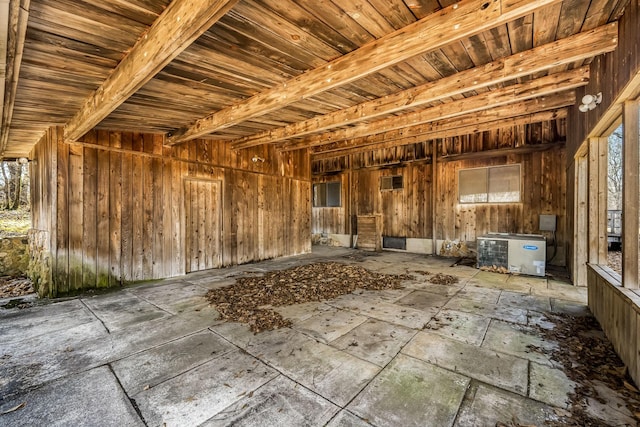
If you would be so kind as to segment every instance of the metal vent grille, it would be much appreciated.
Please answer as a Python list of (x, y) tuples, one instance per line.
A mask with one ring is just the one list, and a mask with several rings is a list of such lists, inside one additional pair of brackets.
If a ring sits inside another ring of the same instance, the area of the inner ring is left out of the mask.
[(406, 250), (406, 237), (401, 237), (383, 236), (383, 248), (395, 249)]

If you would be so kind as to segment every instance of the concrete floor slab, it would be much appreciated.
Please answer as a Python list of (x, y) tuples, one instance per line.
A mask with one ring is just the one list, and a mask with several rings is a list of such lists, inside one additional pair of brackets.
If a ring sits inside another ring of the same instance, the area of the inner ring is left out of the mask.
[(405, 288), (403, 284), (403, 288), (399, 289), (371, 290), (356, 289), (351, 295), (354, 295), (358, 297), (360, 301), (365, 301), (373, 303), (384, 302), (393, 303), (399, 300), (412, 292), (412, 289)]
[[(143, 405), (130, 424), (162, 425), (163, 420), (182, 425), (225, 423), (320, 424), (335, 426), (406, 425), (450, 425), (456, 412), (458, 425), (495, 425), (496, 419), (509, 424), (515, 418), (542, 426), (544, 416), (554, 420), (554, 409), (563, 413), (566, 396), (551, 363), (534, 347), (553, 348), (554, 342), (543, 340), (534, 326), (553, 327), (541, 312), (531, 310), (532, 301), (539, 303), (538, 310), (546, 308), (545, 300), (550, 299), (552, 312), (587, 313), (585, 305), (579, 301), (586, 291), (549, 280), (546, 287), (542, 280), (480, 272), (468, 267), (450, 267), (455, 260), (401, 253), (370, 253), (344, 248), (315, 248), (312, 254), (190, 274), (184, 277), (126, 288), (106, 295), (79, 297), (60, 303), (39, 305), (27, 310), (0, 309), (0, 409), (31, 395), (57, 403), (52, 413), (71, 402), (84, 402), (84, 394), (114, 413), (121, 413), (130, 398)], [(216, 310), (201, 301), (208, 289), (234, 283), (236, 277), (246, 277), (316, 261), (335, 261), (373, 267), (380, 272), (421, 271), (441, 272), (462, 278), (460, 283), (450, 286), (429, 284), (425, 276), (411, 273), (419, 280), (403, 282), (404, 290), (358, 291), (331, 301), (278, 308), (295, 326), (253, 335), (245, 325), (221, 321)], [(520, 383), (501, 370), (491, 379), (485, 364), (464, 361), (471, 350), (479, 360), (496, 364), (495, 355), (501, 355), (504, 367), (530, 365), (528, 398), (511, 392)], [(313, 337), (294, 329), (315, 316), (319, 319), (328, 311), (332, 320), (368, 319), (327, 344), (344, 322), (305, 331)], [(594, 414), (610, 424), (624, 420), (628, 414), (612, 411), (618, 400), (606, 396), (611, 405), (591, 404)], [(28, 406), (12, 413), (24, 424), (33, 425), (32, 418), (21, 418)], [(71, 385), (63, 403), (54, 385)], [(76, 419), (73, 426), (94, 426), (96, 420)], [(108, 375), (91, 376), (106, 369), (105, 364), (114, 366)], [(403, 349), (434, 363), (407, 356)], [(116, 393), (102, 386), (115, 383)], [(107, 397), (95, 397), (94, 388)], [(430, 343), (418, 342), (426, 334)], [(130, 312), (128, 305), (143, 310)], [(9, 418), (0, 415), (0, 425)], [(450, 298), (444, 309), (437, 307)]]
[(338, 412), (340, 408), (282, 375), (254, 391), (243, 395), (241, 399), (217, 414), (207, 421), (200, 425), (200, 427), (245, 426), (249, 427), (258, 426), (301, 426), (324, 425)]
[(457, 293), (457, 297), (469, 299), (474, 301), (483, 303), (488, 304), (497, 304), (499, 299), (502, 292), (500, 289), (496, 289), (480, 287), (469, 285), (464, 287), (461, 291)]
[(209, 304), (205, 297), (207, 289), (197, 285), (182, 281), (176, 281), (172, 283), (132, 288), (130, 292), (143, 300), (172, 314), (178, 314), (187, 310), (191, 310), (196, 306)]
[(452, 425), (470, 380), (463, 376), (410, 357), (400, 355), (348, 405), (347, 409), (375, 425), (384, 426), (432, 426), (442, 427)]
[(481, 271), (467, 282), (468, 285), (495, 289), (516, 291), (530, 294), (532, 286), (525, 282), (511, 281), (509, 280), (513, 275)]
[(436, 334), (477, 346), (481, 345), (490, 322), (490, 319), (486, 317), (454, 310), (443, 309), (430, 321), (425, 329)]
[[(488, 329), (482, 346), (489, 349), (499, 351), (519, 357), (524, 358), (537, 363), (552, 367), (555, 366), (547, 352), (556, 348), (556, 344), (543, 339), (529, 328), (522, 326), (500, 321), (492, 320)], [(544, 352), (535, 350), (537, 348), (545, 350)]]
[(349, 412), (350, 411), (343, 410), (336, 415), (325, 427), (371, 427), (372, 425), (366, 422), (362, 419)]
[(74, 352), (79, 343), (98, 337), (103, 340), (107, 334), (101, 322), (97, 321), (58, 331), (50, 336), (42, 335), (11, 343), (1, 343), (0, 349), (0, 401), (34, 388), (51, 381), (84, 370), (101, 365), (104, 361), (86, 360), (81, 353)]
[(239, 351), (234, 351), (202, 365), (139, 393), (135, 397), (135, 401), (148, 425), (159, 426), (177, 426), (198, 425), (208, 420), (247, 394), (252, 392), (278, 375), (276, 371), (250, 356)]
[(566, 408), (569, 406), (569, 394), (574, 392), (576, 384), (568, 378), (562, 370), (553, 368), (535, 363), (530, 363), (530, 386), (529, 397), (536, 400), (552, 405), (559, 406)]
[(450, 297), (457, 294), (464, 286), (463, 284), (445, 285), (433, 284), (426, 281), (421, 278), (417, 280), (406, 285), (407, 288), (416, 290), (420, 290), (441, 295), (448, 297)]
[(119, 427), (124, 426), (144, 426), (126, 395), (119, 386), (117, 380), (107, 367), (99, 367), (89, 371), (56, 380), (32, 391), (0, 403), (0, 413), (24, 403), (23, 408), (0, 416), (0, 424), (13, 427), (28, 426), (89, 426), (94, 425)]
[(274, 367), (295, 381), (317, 393), (321, 396), (340, 406), (344, 406), (378, 374), (380, 367), (324, 344), (310, 340), (298, 348), (294, 348), (291, 353), (281, 354), (277, 357), (265, 359)]
[(334, 308), (318, 314), (296, 324), (293, 328), (326, 344), (348, 333), (353, 329), (365, 322), (368, 318), (348, 311), (340, 310)]
[(297, 331), (286, 328), (278, 330), (265, 332), (255, 335), (242, 325), (236, 324), (222, 324), (211, 329), (254, 356), (259, 358), (290, 378), (315, 392), (334, 403), (343, 406), (355, 396), (380, 370), (378, 366), (317, 341)]
[(110, 331), (114, 331), (144, 322), (168, 317), (172, 314), (140, 298), (129, 292), (126, 291), (121, 293), (117, 293), (84, 298), (82, 300), (89, 308), (105, 325)]
[(96, 319), (80, 300), (71, 300), (33, 307), (23, 310), (0, 310), (0, 334), (3, 344), (27, 339), (41, 335), (48, 335), (71, 328), (86, 323), (92, 322)]
[(236, 349), (235, 347), (210, 331), (206, 330), (167, 343), (133, 355), (112, 363), (112, 367), (117, 376), (128, 395), (133, 396), (147, 388), (152, 387), (171, 378)]
[(403, 348), (402, 353), (407, 355), (478, 380), (521, 394), (526, 395), (528, 378), (528, 362), (523, 359), (445, 338), (439, 335), (427, 332), (420, 332)]
[(0, 361), (0, 370), (8, 373), (0, 376), (0, 395), (6, 397), (43, 384), (50, 381), (102, 365), (196, 332), (215, 324), (215, 311), (211, 310), (156, 320), (108, 334), (100, 322), (96, 321), (69, 329), (52, 336), (40, 336), (4, 347), (2, 352), (11, 356)]
[(500, 296), (498, 303), (500, 305), (505, 305), (515, 307), (526, 307), (530, 310), (541, 312), (547, 312), (551, 311), (551, 305), (549, 297), (524, 294), (510, 291), (503, 291)]
[(449, 301), (449, 297), (424, 291), (414, 291), (397, 301), (396, 304), (424, 311), (432, 312), (434, 308), (438, 310), (441, 308)]
[(391, 360), (410, 339), (415, 335), (416, 331), (411, 329), (374, 319), (371, 319), (355, 328), (345, 335), (331, 343), (331, 346), (367, 361), (382, 367), (386, 366)]
[(546, 288), (532, 287), (532, 293), (536, 295), (547, 296), (571, 301), (586, 305), (587, 303), (587, 287), (579, 287), (560, 281), (549, 279), (548, 284)]
[(555, 298), (551, 298), (551, 311), (555, 313), (566, 314), (573, 316), (586, 316), (591, 314), (589, 309), (586, 305), (572, 301), (561, 299)]
[(474, 300), (455, 296), (445, 305), (446, 309), (461, 311), (488, 317), (495, 319), (514, 323), (527, 324), (527, 313), (526, 309), (479, 302)]
[(343, 309), (350, 310), (356, 313), (380, 320), (413, 329), (420, 329), (429, 322), (434, 315), (438, 312), (438, 308), (433, 308), (428, 311), (418, 310), (390, 303), (384, 302), (371, 303), (360, 301), (356, 295), (348, 295), (328, 302), (331, 305)]
[(461, 427), (474, 426), (472, 427), (495, 426), (499, 423), (506, 425), (531, 425), (540, 426), (545, 425), (545, 420), (558, 420), (552, 408), (539, 402), (515, 394), (482, 384), (473, 384), (466, 397), (455, 424)]
[(547, 282), (548, 278), (544, 277), (525, 275), (518, 275), (512, 274), (508, 276), (507, 283), (512, 284), (516, 284), (534, 287), (538, 287), (543, 288), (547, 287)]
[(545, 313), (541, 313), (537, 311), (527, 311), (528, 321), (527, 326), (533, 326), (538, 327), (549, 330), (555, 328), (555, 323), (551, 322), (548, 317)]
[(287, 306), (274, 307), (273, 309), (282, 315), (285, 319), (289, 319), (295, 324), (306, 320), (316, 315), (334, 309), (330, 306), (321, 302), (310, 302), (306, 303), (298, 304)]

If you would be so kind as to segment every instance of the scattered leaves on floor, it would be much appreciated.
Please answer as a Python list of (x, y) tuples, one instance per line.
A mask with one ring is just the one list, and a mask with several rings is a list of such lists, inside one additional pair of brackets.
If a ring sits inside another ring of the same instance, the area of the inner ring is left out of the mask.
[(290, 326), (291, 322), (280, 315), (272, 307), (323, 301), (350, 293), (357, 289), (373, 290), (400, 289), (402, 280), (414, 280), (410, 275), (391, 275), (373, 272), (359, 266), (330, 262), (328, 263), (317, 263), (295, 267), (285, 270), (268, 272), (262, 277), (238, 277), (233, 285), (209, 291), (207, 295), (208, 300), (214, 305), (223, 319), (246, 323), (254, 333)]
[(31, 280), (25, 277), (2, 276), (0, 279), (0, 299), (5, 298), (9, 298), (27, 295), (35, 292), (33, 288)]
[(607, 425), (601, 420), (592, 417), (587, 411), (588, 399), (595, 399), (602, 403), (606, 403), (595, 388), (598, 383), (604, 384), (624, 399), (631, 414), (640, 413), (640, 394), (629, 375), (624, 364), (619, 358), (611, 344), (602, 331), (596, 319), (592, 316), (572, 316), (564, 314), (544, 313), (548, 320), (556, 325), (553, 329), (538, 328), (545, 339), (556, 341), (559, 345), (553, 350), (540, 350), (548, 353), (553, 361), (558, 362), (569, 379), (577, 383), (574, 393), (570, 395), (570, 417), (563, 418), (561, 423), (550, 424), (560, 426), (598, 426)]
[(433, 284), (448, 285), (450, 285), (455, 284), (459, 282), (458, 278), (454, 276), (448, 275), (442, 273), (438, 273), (429, 278), (429, 282)]
[(503, 274), (509, 274), (511, 273), (506, 267), (502, 266), (490, 265), (492, 266), (482, 266), (478, 268), (482, 271), (484, 271), (493, 272)]
[(424, 270), (415, 270), (414, 273), (426, 276), (430, 276), (432, 273), (428, 271)]

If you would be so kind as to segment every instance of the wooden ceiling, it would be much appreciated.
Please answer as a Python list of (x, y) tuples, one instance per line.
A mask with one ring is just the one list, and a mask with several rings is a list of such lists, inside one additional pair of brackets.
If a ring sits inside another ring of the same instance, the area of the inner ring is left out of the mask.
[(575, 104), (574, 88), (587, 84), (589, 64), (594, 56), (613, 50), (617, 42), (617, 20), (628, 0), (464, 0), (458, 3), (445, 0), (10, 0), (0, 39), (3, 95), (0, 158), (25, 157), (50, 125), (64, 126), (67, 139), (76, 140), (93, 127), (167, 134), (166, 144), (174, 145), (199, 137), (230, 141), (237, 150), (269, 142), (284, 150), (312, 147), (314, 154), (377, 144), (476, 132), (504, 121), (529, 123), (564, 118), (568, 106)]

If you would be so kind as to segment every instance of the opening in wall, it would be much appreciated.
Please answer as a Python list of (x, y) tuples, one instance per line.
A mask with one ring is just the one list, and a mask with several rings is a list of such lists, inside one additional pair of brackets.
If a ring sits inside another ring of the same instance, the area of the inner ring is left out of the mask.
[(459, 199), (459, 203), (513, 203), (521, 201), (521, 168), (519, 164), (511, 165), (478, 168), (464, 169), (459, 171), (458, 189)]
[(394, 176), (385, 176), (380, 178), (380, 190), (394, 190), (403, 188), (403, 175), (396, 175)]
[(319, 183), (313, 185), (313, 207), (341, 207), (341, 181), (335, 181), (333, 182)]

